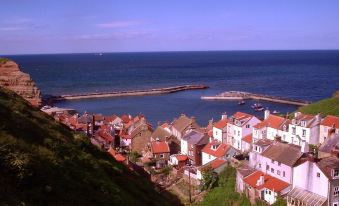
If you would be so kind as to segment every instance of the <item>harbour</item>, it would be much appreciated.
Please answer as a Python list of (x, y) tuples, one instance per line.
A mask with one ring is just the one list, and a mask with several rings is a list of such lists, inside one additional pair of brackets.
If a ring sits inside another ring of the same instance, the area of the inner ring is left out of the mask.
[(300, 100), (274, 96), (259, 94), (246, 92), (240, 91), (227, 91), (215, 96), (202, 96), (201, 99), (204, 100), (245, 100), (250, 99), (255, 100), (259, 100), (272, 102), (286, 104), (300, 106), (304, 106), (309, 104), (312, 102), (308, 101)]

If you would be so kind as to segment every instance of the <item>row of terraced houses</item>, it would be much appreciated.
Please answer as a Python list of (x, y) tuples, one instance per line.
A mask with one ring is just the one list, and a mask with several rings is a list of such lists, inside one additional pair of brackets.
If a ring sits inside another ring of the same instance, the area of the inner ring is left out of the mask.
[(116, 116), (95, 115), (86, 113), (81, 116), (62, 111), (51, 114), (59, 121), (75, 130), (84, 132), (89, 136), (93, 144), (108, 151), (116, 160), (125, 163), (129, 161), (126, 152), (134, 151), (141, 155), (139, 165), (154, 163), (154, 169), (160, 169), (169, 165), (184, 178), (190, 177), (195, 184), (201, 184), (203, 179), (203, 173), (207, 168), (218, 174), (230, 163), (237, 168), (236, 187), (237, 192), (244, 193), (253, 203), (257, 198), (271, 205), (280, 197), (286, 200), (288, 205), (319, 206), (317, 205), (339, 206), (339, 117), (335, 116), (308, 115), (296, 112), (293, 117), (287, 118), (271, 114), (267, 109), (262, 120), (253, 115), (237, 112), (230, 116), (222, 114), (220, 120), (216, 122), (212, 120), (204, 127), (200, 126), (194, 117), (189, 117), (183, 114), (171, 122), (159, 123), (155, 129), (149, 124), (143, 115), (132, 116), (128, 115)]

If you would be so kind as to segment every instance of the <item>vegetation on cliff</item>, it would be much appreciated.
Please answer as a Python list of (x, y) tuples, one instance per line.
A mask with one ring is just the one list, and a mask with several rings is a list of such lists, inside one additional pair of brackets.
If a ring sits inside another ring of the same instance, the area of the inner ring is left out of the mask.
[[(111, 158), (107, 153), (100, 151), (90, 144), (87, 137), (73, 133), (66, 127), (56, 122), (49, 116), (34, 108), (26, 101), (15, 93), (0, 87), (0, 195), (0, 205), (174, 205), (170, 201), (157, 193), (149, 181), (131, 172)], [(171, 201), (176, 200), (172, 196)]]
[(6, 63), (7, 61), (11, 61), (7, 58), (1, 58), (0, 56), (0, 64)]
[(324, 99), (306, 106), (300, 107), (298, 111), (302, 112), (303, 113), (316, 115), (316, 114), (320, 113), (325, 116), (328, 115), (334, 115), (339, 116), (339, 98), (331, 97), (333, 98)]

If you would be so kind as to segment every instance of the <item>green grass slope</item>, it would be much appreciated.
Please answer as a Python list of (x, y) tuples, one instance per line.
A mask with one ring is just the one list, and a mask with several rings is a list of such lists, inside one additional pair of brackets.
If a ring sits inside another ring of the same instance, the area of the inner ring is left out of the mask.
[(100, 151), (90, 144), (86, 137), (72, 133), (68, 128), (54, 121), (54, 119), (32, 107), (22, 98), (10, 91), (0, 88), (0, 205), (118, 205), (172, 205), (176, 201), (176, 197), (171, 197), (171, 202), (156, 192), (149, 181), (129, 171), (122, 165), (113, 160), (107, 153)]
[(301, 107), (297, 110), (303, 113), (310, 114), (315, 114), (313, 115), (320, 113), (325, 116), (328, 115), (334, 115), (339, 116), (339, 98), (331, 97), (333, 98), (324, 99), (306, 106)]

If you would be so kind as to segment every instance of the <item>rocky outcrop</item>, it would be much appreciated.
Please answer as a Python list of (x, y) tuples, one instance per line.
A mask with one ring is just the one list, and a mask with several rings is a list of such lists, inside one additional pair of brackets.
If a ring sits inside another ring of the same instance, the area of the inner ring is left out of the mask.
[(25, 73), (21, 71), (20, 70), (19, 66), (13, 61), (5, 59), (0, 59), (0, 86), (4, 87), (11, 90), (15, 92), (31, 103), (34, 106), (39, 107), (42, 103), (40, 90), (37, 87), (35, 83), (30, 77), (30, 75)]

